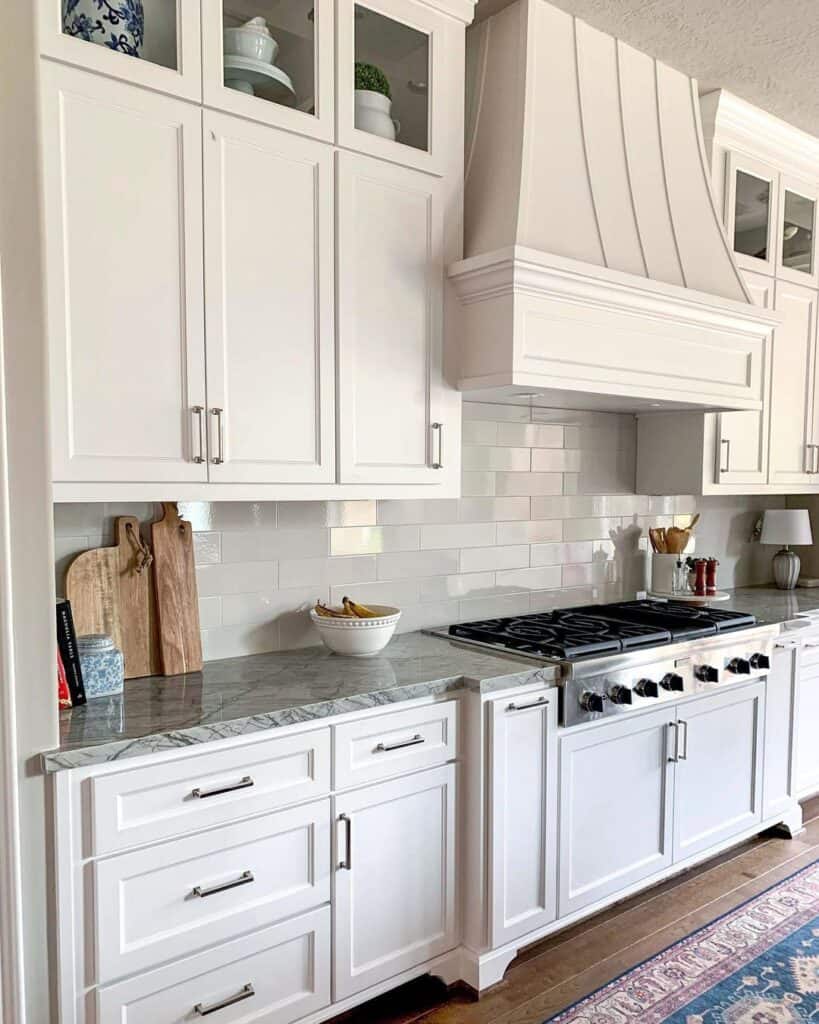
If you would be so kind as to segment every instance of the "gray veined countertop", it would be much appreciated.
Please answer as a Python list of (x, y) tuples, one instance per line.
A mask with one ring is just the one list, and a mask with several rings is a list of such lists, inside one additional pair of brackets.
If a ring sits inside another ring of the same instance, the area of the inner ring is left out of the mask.
[(90, 700), (87, 705), (60, 713), (60, 747), (42, 754), (43, 770), (50, 772), (110, 762), (275, 728), (465, 688), (488, 692), (540, 682), (555, 682), (556, 668), (539, 666), (525, 659), (479, 651), (418, 632), (396, 636), (381, 655), (367, 659), (339, 657), (322, 646), (208, 662), (202, 672), (172, 677), (150, 677), (127, 681), (122, 695)]

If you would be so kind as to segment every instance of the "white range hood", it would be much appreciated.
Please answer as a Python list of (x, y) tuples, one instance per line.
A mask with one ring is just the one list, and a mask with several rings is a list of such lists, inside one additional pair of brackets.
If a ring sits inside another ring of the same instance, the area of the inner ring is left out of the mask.
[(752, 304), (731, 254), (711, 192), (694, 81), (541, 0), (521, 0), (468, 31), (468, 64), (465, 259), (449, 268), (460, 301), (460, 386), (468, 397), (578, 408), (643, 409), (647, 408), (760, 409), (765, 366), (775, 317)]

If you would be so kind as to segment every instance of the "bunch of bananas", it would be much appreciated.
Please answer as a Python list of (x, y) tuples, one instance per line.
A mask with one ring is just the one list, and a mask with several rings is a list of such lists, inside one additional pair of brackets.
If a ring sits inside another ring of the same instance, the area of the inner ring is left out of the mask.
[(363, 605), (357, 603), (345, 596), (343, 599), (341, 609), (331, 607), (318, 602), (315, 607), (315, 612), (320, 616), (328, 618), (378, 618), (382, 617), (382, 613), (377, 612)]

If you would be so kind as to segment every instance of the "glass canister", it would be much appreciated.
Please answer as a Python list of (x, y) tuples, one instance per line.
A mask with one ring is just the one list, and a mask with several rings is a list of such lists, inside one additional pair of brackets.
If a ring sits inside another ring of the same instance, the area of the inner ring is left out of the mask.
[(123, 689), (124, 679), (124, 660), (122, 652), (115, 647), (113, 639), (107, 634), (91, 634), (78, 637), (77, 646), (87, 699), (121, 693)]

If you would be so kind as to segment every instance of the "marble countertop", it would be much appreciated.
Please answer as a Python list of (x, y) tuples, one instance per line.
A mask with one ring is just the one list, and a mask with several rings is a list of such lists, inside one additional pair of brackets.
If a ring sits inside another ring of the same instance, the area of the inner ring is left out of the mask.
[(761, 621), (772, 623), (782, 623), (801, 615), (819, 611), (819, 588), (808, 588), (785, 591), (770, 587), (747, 587), (731, 591), (731, 600), (716, 607), (723, 608), (732, 608), (753, 614)]
[(202, 672), (172, 677), (151, 677), (127, 681), (122, 695), (90, 700), (87, 705), (60, 713), (60, 747), (42, 754), (42, 767), (47, 773), (108, 762), (261, 731), (364, 709), (467, 688), (486, 693), (542, 681), (554, 682), (558, 675), (552, 666), (541, 667), (528, 660), (478, 650), (420, 633), (410, 633), (395, 637), (380, 656), (366, 659), (342, 658), (321, 647), (243, 657), (206, 663)]

